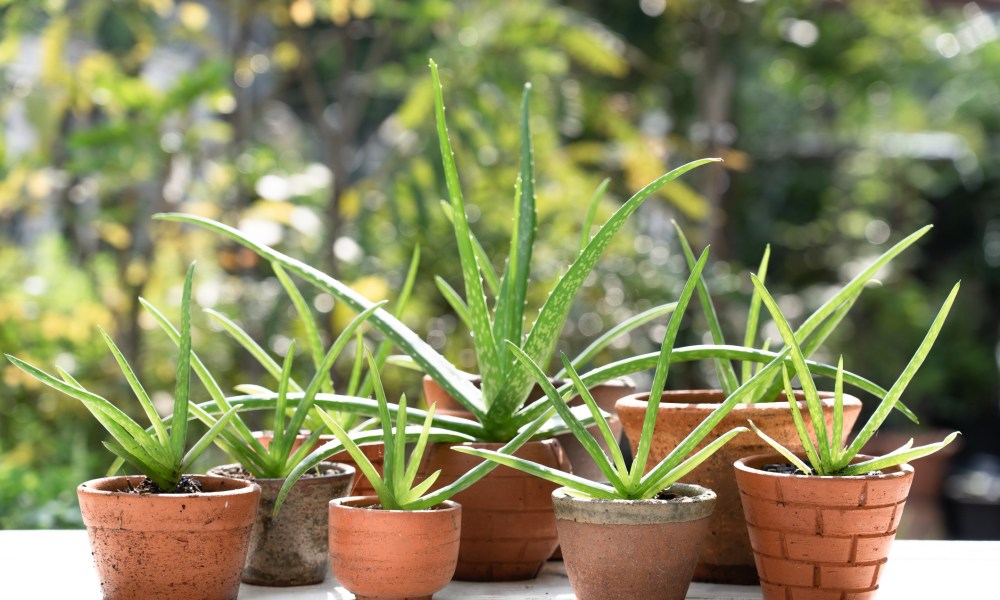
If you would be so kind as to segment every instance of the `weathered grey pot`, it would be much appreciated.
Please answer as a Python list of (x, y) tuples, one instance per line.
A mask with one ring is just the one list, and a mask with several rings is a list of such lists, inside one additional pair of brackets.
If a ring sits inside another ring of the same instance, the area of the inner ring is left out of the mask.
[(700, 486), (677, 483), (668, 488), (669, 492), (685, 497), (685, 501), (651, 499), (647, 500), (615, 500), (581, 499), (569, 495), (563, 487), (552, 493), (560, 545), (568, 577), (578, 600), (635, 599), (683, 600), (689, 587), (716, 500), (715, 492)]
[[(242, 582), (257, 585), (279, 587), (309, 585), (323, 582), (328, 571), (328, 501), (346, 496), (350, 491), (355, 473), (354, 467), (340, 463), (322, 463), (317, 467), (324, 474), (317, 476), (303, 477), (296, 482), (283, 503), (277, 516), (272, 516), (277, 495), (285, 479), (253, 479), (261, 488), (261, 499), (251, 535), (250, 548), (241, 577)], [(214, 474), (224, 474), (225, 470), (240, 465), (226, 465), (210, 470)]]

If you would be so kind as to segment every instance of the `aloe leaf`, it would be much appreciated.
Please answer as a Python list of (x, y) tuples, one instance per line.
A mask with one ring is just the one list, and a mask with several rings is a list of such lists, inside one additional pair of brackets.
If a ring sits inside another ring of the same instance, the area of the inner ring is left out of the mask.
[(796, 399), (786, 367), (782, 365), (782, 377), (786, 398), (796, 431), (808, 460), (814, 469), (802, 471), (808, 473), (814, 470), (820, 475), (827, 475), (831, 465), (824, 464), (821, 459), (821, 454), (814, 444), (807, 430)]
[[(114, 356), (122, 372), (151, 423), (161, 444), (166, 445), (169, 440), (169, 434), (150, 398), (122, 353), (113, 340), (103, 328), (99, 328), (99, 332)], [(70, 378), (74, 386), (82, 389), (78, 382)], [(65, 380), (68, 375), (60, 370), (60, 374)]]
[(591, 198), (588, 209), (581, 227), (581, 238), (578, 252), (582, 252), (590, 240), (590, 235), (596, 215), (597, 211), (609, 185), (611, 180), (610, 178), (605, 178), (596, 188)]
[(648, 399), (639, 442), (630, 473), (630, 482), (633, 488), (638, 486), (645, 469), (651, 447), (658, 409), (665, 386), (674, 344), (686, 309), (693, 295), (709, 254), (707, 247), (702, 253), (698, 261), (692, 266), (691, 272), (677, 301), (677, 306), (671, 315), (661, 346)]
[(796, 332), (797, 339), (807, 339), (818, 326), (838, 307), (851, 297), (861, 293), (865, 284), (869, 280), (886, 264), (928, 232), (933, 226), (927, 225), (906, 237), (884, 253), (867, 268), (856, 276), (838, 292), (806, 319)]
[(838, 360), (837, 375), (835, 382), (834, 397), (832, 442), (834, 445), (834, 453), (835, 461), (840, 461), (844, 450), (843, 423), (843, 356), (841, 355)]
[(194, 273), (194, 262), (188, 269), (183, 288), (181, 308), (181, 319), (179, 353), (176, 371), (173, 418), (170, 431), (171, 439), (171, 454), (179, 460), (183, 455), (188, 425), (188, 406), (190, 399), (190, 358), (192, 350), (191, 343), (191, 316), (190, 312), (191, 290)]
[[(617, 479), (617, 473), (607, 457), (593, 436), (579, 420), (575, 418), (565, 400), (557, 391), (540, 367), (536, 364), (519, 348), (508, 340), (507, 345), (516, 359), (521, 362), (526, 362), (530, 371), (538, 384), (542, 389), (551, 404), (566, 425), (590, 456), (598, 468), (608, 481), (613, 482)], [(585, 387), (577, 391), (582, 394), (588, 393)]]
[[(698, 277), (697, 288), (700, 303), (714, 344), (725, 345), (725, 341), (721, 326), (706, 283), (703, 277)], [(730, 362), (723, 359), (716, 359), (714, 363), (721, 387), (726, 395), (731, 394), (739, 385), (734, 368)], [(689, 268), (693, 269), (695, 262), (694, 254), (685, 235), (676, 221), (671, 221), (679, 239), (684, 256)]]
[[(696, 167), (720, 160), (708, 158), (690, 162), (663, 175), (644, 187), (621, 206), (599, 230), (557, 283), (540, 310), (522, 348), (537, 364), (546, 364), (552, 355), (576, 294), (604, 251), (630, 215), (647, 199), (662, 187)], [(506, 420), (519, 409), (530, 391), (531, 383), (530, 376), (524, 364), (518, 363), (509, 371), (504, 387), (490, 409), (490, 420), (496, 426)]]
[[(360, 383), (364, 357), (362, 352), (356, 352), (353, 360), (346, 395), (351, 396), (359, 396), (366, 397), (370, 394), (359, 394), (358, 391)], [(359, 349), (363, 347), (364, 342), (363, 333), (359, 330), (355, 332), (355, 348)]]
[(937, 314), (924, 338), (911, 359), (864, 426), (842, 456), (840, 466), (845, 468), (850, 461), (864, 446), (882, 424), (928, 355), (942, 328), (958, 292), (961, 284), (956, 283)]
[(886, 455), (850, 465), (837, 472), (838, 475), (862, 475), (871, 471), (884, 469), (911, 461), (936, 452), (951, 443), (960, 432), (952, 432), (943, 441), (909, 449), (902, 449)]
[[(437, 490), (410, 504), (408, 508), (412, 510), (419, 510), (432, 507), (460, 492), (474, 484), (496, 467), (498, 463), (488, 461), (484, 462), (465, 473), (452, 483)], [(554, 413), (554, 409), (550, 409), (536, 420), (523, 428), (508, 442), (496, 452), (509, 455), (515, 452), (536, 434)]]
[[(395, 317), (384, 310), (376, 310), (370, 319), (373, 325), (407, 354), (448, 393), (478, 418), (484, 417), (482, 393), (463, 376), (461, 372)], [(202, 217), (177, 213), (160, 213), (153, 219), (198, 225), (249, 248), (266, 260), (278, 262), (286, 269), (326, 292), (356, 311), (360, 311), (373, 306), (372, 302), (343, 283), (302, 262), (287, 256), (269, 247), (255, 242), (232, 227)]]
[[(230, 458), (241, 464), (256, 477), (264, 478), (267, 469), (266, 450), (262, 447), (259, 453), (238, 434), (231, 428), (221, 430), (220, 437), (214, 441)], [(200, 421), (210, 427), (219, 420), (197, 403), (192, 403), (189, 407), (191, 414)], [(233, 422), (238, 421), (239, 417), (237, 412)]]
[[(641, 499), (653, 498), (663, 490), (679, 480), (700, 465), (738, 434), (748, 431), (746, 427), (736, 427), (723, 434), (677, 466), (668, 470), (659, 468), (659, 464), (652, 469), (643, 479), (638, 487), (637, 497)], [(666, 459), (660, 462), (665, 463)]]
[(296, 450), (282, 460), (279, 459), (277, 466), (273, 472), (273, 478), (285, 478), (291, 469), (305, 458), (318, 443), (321, 436), (326, 429), (325, 423), (319, 418), (320, 423), (303, 441)]
[[(759, 324), (759, 315), (761, 302), (759, 293), (755, 287), (754, 287), (751, 297), (743, 345), (746, 347), (756, 347), (755, 341), (757, 337)], [(758, 268), (757, 274), (762, 283), (766, 282), (766, 276), (769, 263), (770, 253), (770, 244), (767, 244)], [(751, 368), (754, 363), (745, 361), (741, 363), (741, 371), (742, 381), (745, 381), (751, 377)]]
[(798, 375), (816, 437), (820, 464), (814, 464), (820, 474), (834, 465), (820, 400), (817, 389), (806, 364), (804, 356), (791, 327), (773, 298), (756, 276), (751, 274), (751, 278), (780, 333), (786, 347), (791, 348), (791, 355), (796, 374)]
[[(578, 370), (592, 359), (617, 338), (661, 316), (672, 312), (676, 307), (676, 301), (656, 306), (631, 317), (614, 326), (595, 340), (589, 345), (571, 361), (572, 366)], [(558, 379), (566, 376), (566, 369), (564, 366), (554, 377)]]
[[(416, 444), (410, 454), (404, 477), (403, 487), (407, 489), (412, 488), (414, 482), (424, 453), (426, 448), (429, 432), (433, 422), (433, 419), (436, 408), (436, 404), (431, 404), (428, 408), (426, 417), (423, 423), (420, 436)], [(419, 497), (424, 492), (418, 492), (414, 498)]]
[(502, 364), (507, 364), (508, 358), (502, 342), (509, 340), (519, 346), (521, 341), (533, 245), (536, 231), (536, 220), (532, 145), (531, 141), (529, 101), (531, 86), (526, 83), (523, 94), (520, 121), (520, 164), (517, 187), (520, 195), (514, 206), (514, 228), (511, 239), (507, 262), (496, 305), (494, 336), (498, 346), (498, 354)]
[(810, 474), (813, 472), (811, 468), (790, 450), (766, 434), (755, 425), (752, 421), (747, 421), (753, 432), (793, 465), (805, 474)]
[(295, 348), (295, 342), (292, 341), (284, 360), (281, 373), (278, 381), (277, 400), (275, 404), (273, 426), (272, 448), (280, 452), (276, 455), (281, 461), (287, 456), (279, 453), (285, 448), (285, 439), (290, 438), (294, 441), (299, 431), (286, 429), (286, 419), (287, 397), (291, 372), (294, 360)]
[(181, 473), (186, 473), (192, 464), (215, 440), (234, 417), (240, 408), (239, 406), (233, 406), (230, 410), (223, 414), (209, 429), (187, 452), (182, 459), (180, 469)]
[(472, 330), (472, 317), (469, 308), (461, 297), (447, 281), (439, 276), (435, 276), (435, 283), (442, 296), (446, 301), (462, 322), (468, 329)]
[[(198, 355), (192, 350), (191, 357), (191, 364), (196, 374), (205, 387), (216, 406), (223, 412), (232, 407), (227, 400), (223, 391)], [(139, 302), (160, 326), (163, 331), (174, 344), (179, 346), (180, 340), (180, 333), (169, 320), (154, 306), (140, 297)], [(248, 446), (261, 453), (267, 452), (243, 421), (238, 418), (233, 421), (233, 427)]]
[(409, 487), (404, 488), (406, 461), (406, 433), (405, 429), (407, 424), (406, 413), (406, 396), (401, 396), (398, 404), (397, 418), (395, 432), (395, 437), (392, 449), (393, 453), (393, 458), (392, 462), (393, 468), (391, 472), (385, 470), (384, 475), (389, 482), (396, 498), (404, 496)]
[[(618, 439), (611, 430), (605, 417), (590, 391), (582, 382), (579, 375), (570, 363), (567, 355), (561, 354), (561, 360), (582, 400), (589, 410), (598, 429), (601, 434), (610, 453), (618, 476), (617, 481), (622, 482), (628, 478), (629, 472), (619, 445)], [(615, 479), (608, 478), (616, 489), (620, 489)]]
[[(318, 368), (322, 361), (324, 353), (320, 334), (307, 303), (297, 287), (279, 263), (271, 261), (271, 267), (292, 303), (304, 328), (310, 354), (312, 358), (314, 367)], [(328, 375), (321, 385), (321, 392), (333, 393), (333, 381)]]
[(452, 222), (458, 248), (458, 255), (466, 291), (466, 299), (469, 309), (473, 335), (473, 343), (482, 380), (482, 394), (488, 407), (496, 390), (502, 370), (498, 361), (499, 351), (494, 335), (479, 266), (473, 245), (453, 151), (448, 136), (444, 113), (443, 93), (436, 64), (430, 60), (430, 66), (435, 96), (435, 110), (438, 136), (446, 184), (453, 213)]
[[(353, 440), (337, 421), (323, 411), (319, 411), (319, 416), (341, 444), (342, 448), (347, 450), (353, 460), (372, 486), (383, 506), (387, 509), (391, 510), (396, 509), (389, 489), (370, 460), (358, 446), (357, 440)], [(276, 515), (284, 496), (285, 487), (290, 487), (288, 482), (300, 478), (294, 474), (300, 469), (302, 462), (299, 468), (294, 469), (282, 487), (274, 510)], [(324, 447), (332, 445), (327, 443)]]
[(410, 488), (400, 503), (404, 509), (411, 509), (411, 504), (417, 501), (425, 494), (426, 494), (437, 481), (442, 471), (438, 469), (414, 487)]
[(451, 449), (455, 451), (485, 459), (541, 478), (561, 486), (565, 486), (595, 498), (610, 499), (616, 499), (620, 497), (614, 488), (593, 482), (584, 478), (556, 469), (535, 463), (518, 457), (483, 449), (459, 446)]
[[(500, 279), (493, 267), (492, 263), (485, 250), (474, 233), (470, 231), (470, 236), (472, 240), (473, 249), (478, 260), (483, 279), (490, 294), (495, 296), (498, 295), (501, 287)], [(445, 215), (449, 222), (453, 227), (454, 212), (451, 205), (446, 201), (442, 201), (441, 206)]]
[[(151, 465), (127, 450), (115, 441), (102, 441), (102, 444), (111, 452), (118, 457), (117, 464), (128, 463), (139, 473), (144, 475), (158, 485), (161, 490), (173, 490), (176, 486), (177, 480), (172, 474), (168, 474)], [(108, 476), (112, 476), (113, 472), (109, 470)]]

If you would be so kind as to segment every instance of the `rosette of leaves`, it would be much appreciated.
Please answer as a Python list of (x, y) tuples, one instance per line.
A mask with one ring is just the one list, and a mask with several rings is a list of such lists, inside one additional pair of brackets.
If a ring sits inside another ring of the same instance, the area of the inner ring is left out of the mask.
[(805, 420), (794, 399), (787, 364), (781, 367), (782, 378), (799, 438), (804, 448), (807, 461), (803, 460), (750, 423), (756, 433), (805, 475), (844, 476), (859, 475), (905, 463), (937, 451), (952, 442), (959, 432), (953, 432), (940, 442), (914, 447), (912, 439), (901, 447), (885, 455), (854, 462), (861, 450), (876, 432), (899, 401), (903, 393), (929, 353), (942, 327), (961, 285), (955, 285), (939, 310), (927, 333), (911, 359), (875, 410), (850, 444), (843, 446), (843, 358), (839, 361), (835, 383), (833, 420), (829, 431), (823, 418), (821, 404), (816, 385), (805, 363), (803, 352), (786, 318), (759, 278), (753, 277), (754, 286), (775, 322), (785, 343), (790, 350), (794, 372), (798, 376), (806, 402), (808, 417), (816, 433), (815, 441), (806, 428)]
[[(155, 484), (160, 491), (168, 493), (178, 490), (178, 484), (194, 462), (224, 431), (239, 409), (239, 405), (231, 406), (217, 418), (206, 415), (205, 421), (210, 425), (208, 431), (187, 449), (190, 400), (190, 359), (192, 355), (190, 307), (194, 264), (187, 271), (183, 289), (181, 311), (181, 327), (178, 335), (179, 347), (172, 415), (169, 420), (160, 417), (146, 391), (122, 353), (109, 335), (101, 329), (101, 334), (151, 424), (150, 430), (145, 429), (108, 400), (88, 390), (63, 369), (58, 368), (59, 379), (28, 363), (10, 355), (6, 357), (14, 364), (43, 383), (81, 402), (107, 431), (112, 438), (102, 444), (122, 461), (126, 462)], [(111, 472), (117, 470), (118, 462)]]

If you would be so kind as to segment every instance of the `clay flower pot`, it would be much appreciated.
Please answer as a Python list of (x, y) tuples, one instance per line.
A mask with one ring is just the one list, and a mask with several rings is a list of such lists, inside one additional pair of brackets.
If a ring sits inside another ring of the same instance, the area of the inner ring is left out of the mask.
[(444, 588), (452, 578), (458, 557), (462, 507), (453, 501), (446, 501), (432, 509), (413, 511), (385, 510), (378, 507), (378, 497), (349, 497), (329, 501), (329, 535), (330, 563), (336, 580), (360, 600), (390, 599), (407, 600), (430, 599), (434, 593)]
[(260, 487), (252, 482), (212, 476), (193, 476), (202, 482), (206, 492), (194, 494), (138, 494), (116, 491), (140, 484), (144, 476), (96, 478), (78, 486), (77, 493), (84, 522), (87, 528), (103, 595), (106, 600), (145, 598), (164, 600), (234, 600), (239, 592), (240, 578), (249, 545), (249, 539), (260, 496)]
[(664, 600), (683, 600), (687, 592), (703, 540), (708, 530), (709, 517), (716, 503), (716, 493), (700, 486), (676, 484), (666, 490), (685, 497), (686, 501), (652, 500), (604, 500), (575, 498), (560, 488), (553, 492), (559, 539), (568, 577), (578, 600), (645, 600), (653, 598)]
[(879, 475), (828, 477), (779, 474), (760, 470), (761, 465), (788, 462), (780, 456), (772, 454), (746, 458), (736, 461), (735, 470), (765, 600), (840, 598), (863, 599), (874, 598), (902, 512), (913, 476), (913, 468), (906, 464), (886, 469)]
[[(339, 463), (351, 466), (355, 472), (352, 488), (346, 495), (364, 496), (375, 495), (374, 489), (366, 477), (360, 470), (350, 454), (346, 450), (328, 457), (325, 462)], [(376, 469), (378, 473), (382, 475), (384, 448), (381, 443), (372, 443), (358, 446)], [(256, 432), (252, 434), (267, 448), (272, 438), (272, 432)], [(291, 449), (293, 453), (308, 437), (308, 433), (302, 433), (296, 437)], [(320, 435), (319, 439), (313, 449), (317, 448), (326, 443), (336, 439), (332, 434)]]
[[(570, 463), (573, 473), (589, 479), (600, 480), (603, 476), (579, 441), (570, 432), (555, 437), (560, 443)], [(636, 389), (635, 383), (627, 377), (622, 377), (589, 388), (596, 402), (601, 409), (614, 415), (616, 402), (621, 398), (635, 393)], [(437, 403), (436, 413), (475, 420), (473, 415), (467, 411), (446, 392), (429, 376), (423, 376), (423, 390), (428, 404)], [(622, 427), (618, 418), (613, 416), (607, 420), (615, 439), (621, 439)], [(604, 452), (610, 456), (605, 440), (599, 433), (595, 424), (589, 429)], [(537, 384), (529, 395), (529, 402), (542, 398), (545, 394)], [(567, 403), (571, 406), (583, 405), (583, 401), (579, 396), (575, 396)], [(570, 380), (553, 380), (557, 388)], [(476, 377), (472, 381), (478, 387), (480, 378)]]
[[(558, 545), (551, 495), (557, 485), (508, 467), (499, 466), (469, 488), (455, 495), (453, 499), (462, 505), (461, 547), (454, 579), (469, 581), (511, 581), (533, 579)], [(451, 483), (483, 461), (478, 458), (450, 450), (450, 444), (435, 444), (428, 450), (421, 468), (423, 473), (432, 473), (438, 469), (442, 471), (435, 486), (442, 487)], [(570, 468), (558, 441), (551, 439), (526, 443), (514, 455), (540, 464), (563, 470)], [(497, 450), (504, 444), (494, 443), (468, 443), (473, 447)]]
[[(696, 581), (743, 584), (757, 584), (758, 578), (732, 465), (739, 458), (772, 452), (771, 447), (754, 434), (738, 435), (683, 479), (687, 482), (703, 486), (717, 492), (718, 502), (710, 520), (709, 530), (694, 577)], [(665, 391), (658, 413), (649, 461), (650, 468), (674, 448), (724, 400), (724, 393), (717, 390)], [(750, 419), (763, 431), (794, 452), (803, 451), (788, 406), (782, 397), (782, 401), (736, 405), (697, 448), (702, 448), (723, 433), (737, 426), (745, 426)], [(618, 400), (617, 410), (634, 452), (639, 438), (645, 413), (648, 394), (638, 394)], [(844, 436), (849, 433), (860, 412), (861, 404), (858, 399), (844, 394)], [(823, 399), (824, 418), (829, 429), (832, 422), (832, 395), (820, 394)], [(804, 415), (807, 409), (803, 399), (798, 404)], [(806, 418), (807, 426), (811, 430), (811, 422)]]
[[(318, 466), (323, 474), (304, 477), (298, 480), (291, 489), (277, 516), (272, 516), (278, 493), (285, 480), (280, 478), (252, 479), (261, 487), (261, 499), (251, 534), (249, 550), (242, 574), (242, 582), (256, 585), (282, 587), (308, 585), (323, 582), (328, 570), (328, 527), (326, 506), (331, 499), (343, 497), (349, 493), (354, 475), (354, 468), (344, 464), (322, 463)], [(225, 476), (235, 470), (243, 471), (239, 465), (227, 465), (210, 469), (210, 474)]]

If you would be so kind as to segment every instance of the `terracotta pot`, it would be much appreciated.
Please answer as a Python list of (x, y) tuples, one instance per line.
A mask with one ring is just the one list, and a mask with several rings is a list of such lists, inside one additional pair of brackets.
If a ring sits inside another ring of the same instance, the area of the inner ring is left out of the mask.
[(716, 499), (715, 493), (700, 486), (676, 484), (667, 490), (688, 498), (685, 502), (662, 500), (592, 500), (575, 498), (559, 488), (553, 494), (559, 539), (570, 584), (578, 600), (645, 600), (653, 598), (664, 600), (683, 600), (687, 593)]
[(127, 482), (137, 486), (145, 477), (131, 476), (94, 479), (81, 484), (77, 489), (83, 520), (87, 528), (103, 596), (107, 600), (145, 598), (165, 600), (231, 600), (237, 597), (240, 585), (240, 576), (248, 550), (250, 534), (260, 497), (260, 487), (252, 482), (209, 476), (193, 476), (201, 481), (206, 492), (194, 494), (166, 494), (144, 495), (116, 491), (127, 488)]
[[(286, 479), (273, 478), (253, 480), (261, 487), (261, 500), (252, 531), (249, 551), (242, 574), (242, 582), (258, 585), (280, 587), (308, 585), (323, 582), (328, 570), (328, 529), (326, 505), (332, 499), (346, 496), (351, 488), (355, 469), (346, 464), (323, 463), (318, 467), (323, 475), (300, 478), (290, 490), (277, 516), (272, 516), (278, 493)], [(209, 470), (212, 475), (226, 476), (225, 469), (240, 468), (240, 465), (227, 465)]]
[(734, 465), (765, 600), (838, 598), (874, 599), (913, 477), (913, 468), (906, 465), (883, 470), (884, 474), (846, 477), (824, 477), (778, 474), (760, 470), (760, 466), (771, 463), (788, 463), (784, 458), (773, 454), (740, 459)]
[(434, 593), (444, 588), (452, 578), (458, 557), (462, 507), (453, 501), (447, 501), (429, 510), (411, 511), (387, 510), (372, 507), (380, 502), (377, 497), (350, 497), (329, 501), (329, 542), (331, 567), (338, 582), (355, 595), (357, 600), (392, 599), (430, 599)]
[[(770, 446), (750, 432), (736, 437), (685, 477), (685, 481), (714, 490), (718, 496), (716, 508), (710, 520), (709, 530), (694, 577), (696, 581), (743, 584), (755, 584), (758, 577), (731, 464), (740, 458), (770, 452)], [(665, 391), (659, 408), (650, 457), (647, 468), (651, 468), (674, 448), (725, 399), (722, 391)], [(738, 404), (700, 445), (699, 449), (733, 427), (744, 426), (750, 419), (763, 431), (793, 451), (802, 451), (787, 401), (750, 404)], [(618, 401), (617, 410), (634, 452), (637, 447), (649, 394), (637, 394)], [(844, 395), (844, 436), (848, 434), (860, 411), (861, 403), (856, 398)], [(826, 425), (832, 424), (832, 399), (822, 393)], [(799, 406), (806, 416), (805, 402), (800, 400)], [(807, 427), (812, 428), (807, 416)]]
[[(534, 578), (557, 546), (557, 537), (551, 495), (557, 485), (504, 466), (499, 466), (469, 488), (455, 495), (453, 499), (463, 505), (461, 543), (455, 579), (469, 581), (514, 581)], [(434, 444), (427, 452), (422, 468), (424, 473), (442, 472), (435, 486), (439, 488), (451, 483), (480, 463), (482, 459), (452, 451), (450, 444)], [(551, 467), (566, 470), (569, 464), (557, 441), (550, 439), (525, 443), (514, 455)], [(468, 446), (496, 450), (504, 444), (497, 443), (469, 443)]]
[[(612, 415), (607, 421), (616, 440), (623, 436), (621, 423), (615, 415), (615, 405), (618, 399), (635, 393), (635, 384), (631, 379), (624, 377), (605, 382), (589, 389), (599, 407)], [(572, 433), (555, 436), (562, 446), (572, 468), (572, 472), (588, 479), (603, 480), (603, 475), (594, 464), (593, 460)], [(436, 412), (442, 414), (475, 420), (473, 415), (457, 402), (432, 379), (428, 376), (423, 377), (423, 388), (427, 404), (437, 403)], [(595, 425), (589, 429), (606, 455), (611, 456), (606, 443)], [(545, 394), (537, 384), (528, 395), (530, 402), (539, 399)], [(583, 405), (583, 401), (578, 395), (569, 400), (569, 406)], [(558, 387), (569, 380), (553, 380), (554, 384)], [(480, 379), (475, 377), (470, 380), (478, 387)]]
[[(344, 464), (352, 467), (355, 472), (352, 489), (348, 493), (348, 495), (364, 496), (375, 495), (374, 488), (346, 450), (332, 455), (324, 461), (327, 462)], [(380, 443), (363, 444), (359, 447), (379, 474), (383, 475), (384, 445)], [(272, 432), (253, 432), (254, 436), (267, 448), (272, 438)], [(335, 440), (334, 436), (328, 434), (320, 436), (313, 450), (328, 442)], [(293, 453), (308, 437), (308, 433), (304, 433), (297, 436), (292, 446)]]

